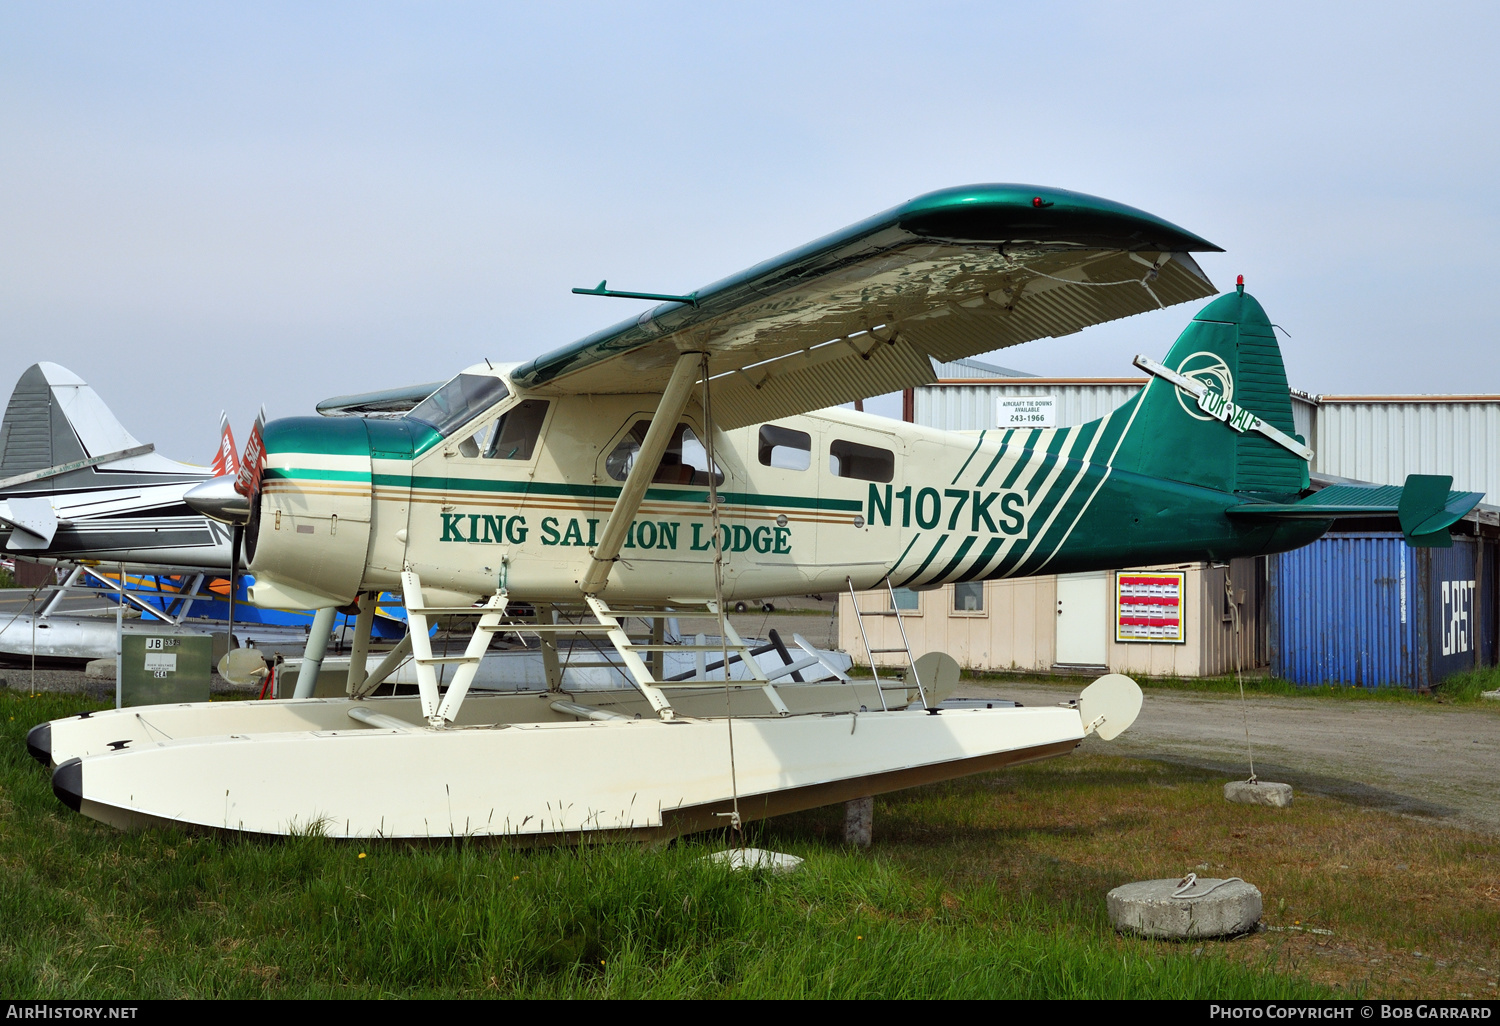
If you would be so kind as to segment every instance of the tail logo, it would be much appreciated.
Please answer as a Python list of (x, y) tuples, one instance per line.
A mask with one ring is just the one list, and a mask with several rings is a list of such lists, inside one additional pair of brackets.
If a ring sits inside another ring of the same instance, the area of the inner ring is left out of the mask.
[[(1139, 354), (1133, 362), (1138, 367), (1174, 386), (1179, 404), (1191, 416), (1200, 420), (1219, 420), (1237, 432), (1256, 431), (1309, 463), (1315, 455), (1300, 439), (1289, 435), (1229, 400), (1234, 385), (1229, 372), (1220, 358), (1210, 353), (1195, 353), (1185, 359), (1176, 371)], [(1191, 409), (1183, 399), (1184, 394), (1195, 397), (1198, 413)], [(1218, 385), (1223, 391), (1214, 391), (1211, 385)], [(1197, 360), (1198, 367), (1191, 366)]]
[[(1188, 356), (1178, 366), (1177, 373), (1183, 377), (1200, 382), (1209, 390), (1219, 393), (1225, 405), (1231, 405), (1234, 393), (1234, 384), (1231, 372), (1222, 357), (1213, 352), (1199, 351)], [(1195, 400), (1191, 405), (1186, 401), (1184, 391), (1180, 388), (1175, 392), (1179, 404), (1184, 411), (1196, 419), (1204, 421), (1224, 419), (1202, 409), (1197, 396), (1186, 396)]]

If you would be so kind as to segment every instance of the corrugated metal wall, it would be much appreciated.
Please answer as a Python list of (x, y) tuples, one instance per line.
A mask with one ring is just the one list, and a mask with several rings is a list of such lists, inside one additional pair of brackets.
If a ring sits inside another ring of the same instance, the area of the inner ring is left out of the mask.
[(967, 379), (1022, 378), (1035, 376), (1025, 372), (970, 358), (966, 358), (950, 362), (931, 360), (935, 376), (938, 380)]
[(1455, 489), (1487, 492), (1486, 502), (1500, 501), (1500, 401), (1455, 401), (1433, 396), (1433, 401), (1395, 401), (1375, 402), (1353, 398), (1323, 397), (1318, 409), (1315, 470), (1326, 474), (1386, 484), (1402, 484), (1409, 473), (1453, 474)]
[[(1265, 665), (1264, 639), (1266, 630), (1262, 595), (1266, 586), (1264, 559), (1234, 559), (1228, 567), (1205, 566), (1201, 572), (1202, 597), (1199, 602), (1200, 613), (1196, 627), (1199, 651), (1199, 676), (1232, 675), (1237, 670), (1251, 670)], [(1230, 584), (1226, 594), (1226, 576)]]

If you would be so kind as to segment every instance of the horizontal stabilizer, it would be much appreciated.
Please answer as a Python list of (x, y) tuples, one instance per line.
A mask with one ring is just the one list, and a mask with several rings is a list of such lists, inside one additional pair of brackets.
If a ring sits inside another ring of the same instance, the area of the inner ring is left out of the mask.
[(12, 526), (13, 530), (7, 548), (11, 551), (40, 551), (49, 548), (57, 529), (58, 519), (50, 500), (44, 497), (13, 498), (6, 501), (7, 510), (0, 516), (0, 522)]
[(1402, 530), (1409, 544), (1421, 547), (1449, 547), (1452, 543), (1448, 528), (1466, 515), (1484, 497), (1482, 492), (1451, 492), (1452, 477), (1448, 475), (1423, 475), (1413, 474), (1408, 476), (1398, 505), (1398, 515)]
[(1327, 520), (1352, 518), (1397, 517), (1408, 544), (1419, 547), (1446, 547), (1452, 544), (1447, 529), (1471, 511), (1484, 498), (1484, 493), (1451, 491), (1451, 476), (1409, 475), (1404, 486), (1348, 484), (1332, 485), (1294, 503), (1251, 502), (1228, 508), (1229, 515), (1281, 520)]

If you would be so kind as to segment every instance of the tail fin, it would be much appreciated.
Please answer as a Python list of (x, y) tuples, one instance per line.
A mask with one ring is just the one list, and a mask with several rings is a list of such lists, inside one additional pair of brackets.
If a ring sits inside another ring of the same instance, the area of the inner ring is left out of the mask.
[[(1219, 297), (1198, 313), (1167, 354), (1164, 367), (1142, 359), (1137, 362), (1156, 375), (1141, 394), (1129, 432), (1114, 462), (1116, 467), (1166, 479), (1270, 497), (1290, 497), (1309, 486), (1308, 459), (1294, 450), (1306, 445), (1295, 433), (1289, 387), (1273, 328), (1260, 304), (1239, 285), (1235, 292)], [(1199, 383), (1208, 387), (1202, 401), (1184, 385), (1197, 389)]]
[[(122, 425), (96, 391), (74, 373), (56, 364), (44, 362), (29, 367), (18, 380), (0, 425), (0, 481), (94, 459), (145, 447)], [(89, 466), (45, 476), (24, 484), (27, 493), (112, 485), (139, 486), (149, 479), (132, 475), (149, 475), (151, 483), (166, 483), (170, 480), (202, 480), (204, 470), (178, 463), (151, 451), (108, 461), (103, 467)]]
[[(75, 432), (70, 428), (63, 404), (54, 395), (54, 387), (72, 392), (79, 386), (87, 390), (87, 384), (57, 364), (39, 363), (28, 368), (17, 382), (0, 427), (0, 478), (7, 478), (86, 458), (90, 455)], [(138, 443), (132, 438), (126, 443), (115, 448), (122, 449)], [(104, 413), (113, 421), (106, 407)]]
[(221, 411), (221, 429), (219, 447), (212, 461), (212, 469), (215, 476), (238, 475), (239, 469), (237, 450), (227, 414)]

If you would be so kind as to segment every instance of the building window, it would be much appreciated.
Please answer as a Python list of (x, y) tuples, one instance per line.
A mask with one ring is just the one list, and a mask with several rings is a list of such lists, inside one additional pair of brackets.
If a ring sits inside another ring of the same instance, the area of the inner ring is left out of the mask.
[(956, 584), (954, 588), (954, 610), (958, 612), (983, 612), (984, 606), (983, 582), (962, 582)]
[(830, 472), (835, 476), (883, 483), (892, 482), (894, 474), (894, 454), (889, 450), (836, 439), (830, 446)]
[(761, 425), (759, 432), (759, 460), (762, 465), (783, 469), (805, 471), (811, 466), (811, 437), (808, 433), (771, 424)]
[(893, 591), (895, 604), (894, 609), (901, 611), (919, 611), (919, 593), (909, 588), (895, 588)]

